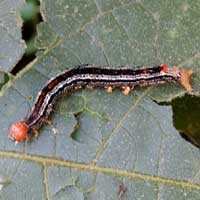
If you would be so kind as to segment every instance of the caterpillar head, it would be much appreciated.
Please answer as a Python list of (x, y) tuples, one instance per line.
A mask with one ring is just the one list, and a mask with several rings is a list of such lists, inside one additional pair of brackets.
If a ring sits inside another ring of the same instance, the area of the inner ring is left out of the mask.
[(19, 123), (12, 124), (11, 128), (10, 126), (9, 134), (9, 138), (10, 138), (17, 143), (22, 141), (24, 140), (28, 141), (28, 132), (29, 128), (27, 124), (23, 122), (17, 122)]

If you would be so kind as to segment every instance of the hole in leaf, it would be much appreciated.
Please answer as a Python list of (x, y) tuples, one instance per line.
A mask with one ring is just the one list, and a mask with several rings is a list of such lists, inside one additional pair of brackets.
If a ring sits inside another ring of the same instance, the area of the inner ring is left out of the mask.
[(71, 138), (76, 141), (79, 142), (81, 141), (78, 140), (78, 136), (79, 132), (78, 132), (80, 127), (79, 118), (82, 112), (79, 112), (73, 115), (75, 116), (77, 122), (72, 133), (71, 134)]
[(173, 116), (173, 120), (175, 128), (179, 131), (180, 135), (189, 142), (196, 146), (200, 149), (200, 121), (199, 123), (200, 115), (200, 99), (197, 97), (189, 95), (185, 95), (184, 97), (180, 98), (178, 98), (172, 101)]
[(40, 9), (39, 8), (40, 4), (39, 0), (26, 0), (26, 2), (21, 12), (21, 16), (23, 20), (22, 33), (22, 40), (23, 38), (26, 43), (26, 47), (27, 45), (26, 51), (23, 56), (16, 65), (11, 71), (12, 74), (15, 75), (36, 57), (35, 55), (37, 50), (34, 45), (34, 40), (36, 36), (36, 28), (37, 24), (43, 21), (40, 13)]

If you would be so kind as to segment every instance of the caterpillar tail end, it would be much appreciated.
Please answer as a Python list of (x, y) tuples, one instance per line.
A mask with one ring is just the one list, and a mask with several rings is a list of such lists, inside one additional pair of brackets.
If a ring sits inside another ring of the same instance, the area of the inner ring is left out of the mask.
[(180, 81), (181, 84), (187, 91), (189, 94), (192, 90), (192, 88), (190, 84), (190, 80), (191, 76), (193, 73), (193, 71), (191, 70), (181, 69), (181, 73), (182, 75)]
[(178, 80), (180, 83), (185, 89), (189, 94), (192, 90), (192, 88), (190, 82), (191, 74), (192, 76), (193, 72), (192, 70), (184, 69), (179, 67), (173, 66), (175, 67), (169, 68), (167, 73), (173, 74), (174, 78), (175, 76), (177, 81)]
[(29, 141), (29, 139), (28, 132), (29, 128), (27, 124), (23, 122), (17, 122), (19, 123), (12, 124), (10, 128), (8, 137), (14, 141), (16, 143), (24, 141), (22, 140)]

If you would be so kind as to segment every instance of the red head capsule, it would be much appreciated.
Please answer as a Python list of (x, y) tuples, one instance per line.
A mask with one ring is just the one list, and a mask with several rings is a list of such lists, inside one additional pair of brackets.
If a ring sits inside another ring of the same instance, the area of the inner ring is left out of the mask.
[(24, 139), (27, 140), (28, 140), (28, 125), (23, 122), (19, 122), (19, 123), (12, 124), (12, 125), (9, 131), (9, 137), (13, 140), (17, 142), (20, 142), (24, 140)]
[(162, 68), (162, 72), (163, 72), (167, 73), (168, 69), (168, 66), (166, 64), (162, 64), (161, 66)]

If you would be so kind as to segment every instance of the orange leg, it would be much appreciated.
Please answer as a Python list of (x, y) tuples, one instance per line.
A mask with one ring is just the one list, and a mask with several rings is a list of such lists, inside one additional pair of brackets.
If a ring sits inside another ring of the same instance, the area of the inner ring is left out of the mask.
[(91, 90), (95, 89), (93, 88), (95, 87), (89, 84), (86, 86), (86, 87)]
[(130, 93), (131, 89), (129, 86), (126, 86), (122, 87), (122, 92), (124, 95), (128, 95)]
[(67, 94), (68, 92), (68, 90), (64, 90), (63, 92), (63, 96)]
[(133, 91), (135, 87), (133, 86), (131, 86), (131, 91)]
[(142, 83), (138, 86), (143, 87), (145, 87), (149, 84), (146, 83)]
[(51, 125), (52, 125), (52, 121), (46, 118), (45, 117), (44, 121), (46, 124)]
[(35, 138), (38, 138), (39, 134), (39, 131), (36, 129), (33, 130), (33, 131)]
[(107, 93), (112, 93), (113, 89), (113, 87), (111, 86), (107, 86), (106, 85), (105, 90)]
[(82, 89), (82, 87), (83, 86), (79, 85), (75, 87), (75, 90)]
[(28, 135), (25, 137), (25, 141), (28, 142), (29, 142), (30, 139)]

